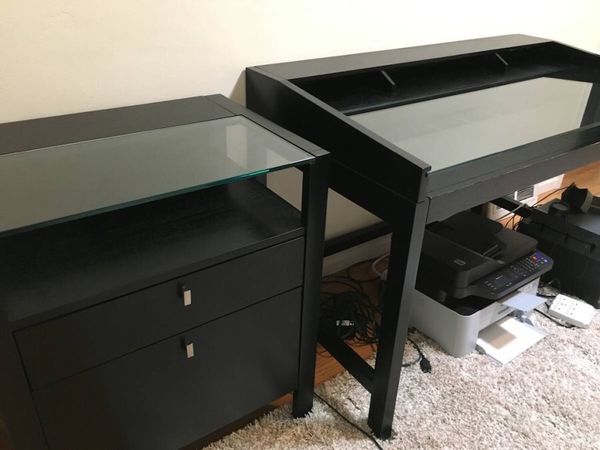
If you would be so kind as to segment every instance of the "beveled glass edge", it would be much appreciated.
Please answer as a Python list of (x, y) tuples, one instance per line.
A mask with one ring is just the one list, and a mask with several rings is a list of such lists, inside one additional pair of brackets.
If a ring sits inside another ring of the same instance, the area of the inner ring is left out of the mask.
[(265, 131), (283, 140), (296, 147), (303, 152), (310, 158), (316, 157), (306, 150), (298, 146), (297, 144), (270, 130), (253, 120), (242, 114), (233, 114), (235, 115), (224, 117), (220, 117), (212, 119), (175, 125), (171, 126), (143, 130), (127, 133), (116, 134), (114, 135), (82, 140), (35, 148), (13, 152), (0, 154), (0, 158), (40, 151), (45, 151), (57, 147), (66, 147), (78, 145), (84, 143), (96, 142), (115, 139), (120, 137), (133, 136), (140, 134), (155, 132), (161, 130), (173, 129), (192, 126), (197, 124), (228, 120), (231, 119), (240, 117), (250, 122)]
[(314, 164), (317, 157), (289, 139), (267, 128), (246, 115), (237, 113), (231, 116), (223, 117), (178, 125), (115, 135), (44, 147), (3, 154), (0, 154), (0, 158), (13, 155), (41, 150), (48, 150), (53, 148), (74, 145), (81, 143), (98, 141), (166, 129), (188, 126), (200, 123), (231, 119), (237, 117), (241, 117), (259, 128), (263, 131), (269, 133), (302, 151), (307, 157), (296, 161), (261, 170), (216, 180), (212, 182), (204, 183), (186, 188), (167, 192), (163, 194), (146, 197), (86, 211), (36, 223), (20, 227), (0, 231), (0, 239), (48, 227), (91, 217), (102, 214), (169, 198), (240, 181), (299, 166)]
[(277, 167), (253, 172), (238, 176), (223, 179), (213, 182), (195, 186), (189, 188), (172, 191), (163, 194), (147, 197), (87, 211), (75, 214), (64, 216), (60, 218), (44, 221), (16, 228), (0, 231), (0, 239), (56, 225), (62, 224), (128, 208), (146, 204), (166, 199), (177, 196), (191, 193), (249, 179), (290, 168), (314, 163), (314, 157), (303, 161)]
[[(595, 145), (600, 144), (600, 120), (578, 128), (560, 133), (524, 144), (467, 161), (459, 164), (434, 171), (429, 173), (430, 180), (428, 192), (437, 196), (443, 195), (449, 191), (461, 189), (481, 180), (490, 178), (495, 174), (504, 174), (523, 167), (579, 150)], [(586, 133), (597, 133), (599, 137), (590, 141), (578, 142), (578, 146), (556, 148), (552, 145), (559, 140), (579, 137)], [(483, 164), (487, 160), (491, 169), (485, 172), (473, 170), (473, 166)], [(462, 170), (461, 177), (453, 175)], [(528, 151), (532, 149), (538, 150), (533, 154)], [(464, 169), (468, 169), (468, 176), (465, 176)], [(514, 156), (523, 156), (520, 159)], [(505, 162), (501, 160), (510, 160)]]

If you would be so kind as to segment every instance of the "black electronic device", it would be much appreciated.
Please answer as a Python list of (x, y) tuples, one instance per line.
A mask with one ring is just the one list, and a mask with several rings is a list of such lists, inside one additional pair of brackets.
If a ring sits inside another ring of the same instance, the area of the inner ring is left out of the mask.
[[(564, 293), (579, 297), (596, 307), (600, 308), (600, 214), (595, 213), (593, 206), (594, 198), (590, 201), (587, 194), (582, 196), (578, 194), (561, 199), (563, 203), (567, 200), (575, 201), (584, 200), (570, 205), (570, 211), (566, 214), (555, 214), (559, 202), (552, 201), (536, 208), (524, 208), (522, 212), (525, 217), (518, 225), (518, 231), (534, 238), (539, 241), (539, 248), (554, 259), (555, 263), (552, 271), (543, 276), (544, 281), (551, 282)], [(587, 213), (577, 213), (572, 211), (580, 210), (588, 204)]]
[[(571, 212), (584, 214), (589, 213), (600, 214), (600, 198), (594, 196), (587, 188), (579, 188), (573, 183), (564, 191), (561, 197), (562, 203), (567, 204)], [(553, 201), (552, 206), (557, 205)]]
[(498, 223), (469, 211), (466, 211), (427, 227), (424, 239), (417, 281), (417, 289), (434, 299), (442, 302), (452, 299), (461, 299), (471, 296), (476, 296), (496, 301), (552, 269), (553, 260), (537, 249), (537, 240), (518, 232), (504, 228)]

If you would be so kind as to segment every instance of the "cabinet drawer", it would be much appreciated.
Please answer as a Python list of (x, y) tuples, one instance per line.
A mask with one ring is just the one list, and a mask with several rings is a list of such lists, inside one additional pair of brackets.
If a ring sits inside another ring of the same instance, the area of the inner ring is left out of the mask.
[[(301, 285), (303, 269), (303, 239), (298, 239), (235, 259), (69, 315), (17, 332), (16, 337), (30, 382), (35, 390), (68, 376), (75, 374), (247, 306)], [(184, 288), (190, 292), (186, 303), (183, 293)]]
[[(179, 448), (216, 430), (296, 388), (298, 361), (300, 313), (300, 288), (238, 312), (62, 381), (34, 393), (41, 420), (51, 449), (70, 450), (142, 449), (146, 450)], [(188, 359), (185, 343), (193, 344), (194, 356)]]

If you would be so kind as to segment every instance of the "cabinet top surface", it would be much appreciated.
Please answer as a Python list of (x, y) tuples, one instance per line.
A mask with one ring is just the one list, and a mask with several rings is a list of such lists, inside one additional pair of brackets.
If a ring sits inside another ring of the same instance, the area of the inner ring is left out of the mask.
[(131, 133), (0, 155), (0, 235), (69, 220), (259, 175), (306, 162), (315, 157), (241, 115)]

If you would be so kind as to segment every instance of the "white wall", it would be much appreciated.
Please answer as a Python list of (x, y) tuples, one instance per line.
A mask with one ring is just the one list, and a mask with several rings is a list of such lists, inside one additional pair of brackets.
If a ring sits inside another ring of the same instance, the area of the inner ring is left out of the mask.
[[(0, 0), (0, 122), (220, 92), (240, 101), (244, 99), (242, 71), (245, 66), (512, 33), (524, 33), (555, 39), (600, 54), (600, 2), (596, 0), (505, 0), (501, 1), (451, 0), (409, 1), (393, 0), (81, 0)], [(338, 234), (375, 219), (336, 196), (329, 206), (328, 235)], [(285, 174), (275, 184), (286, 186)]]

